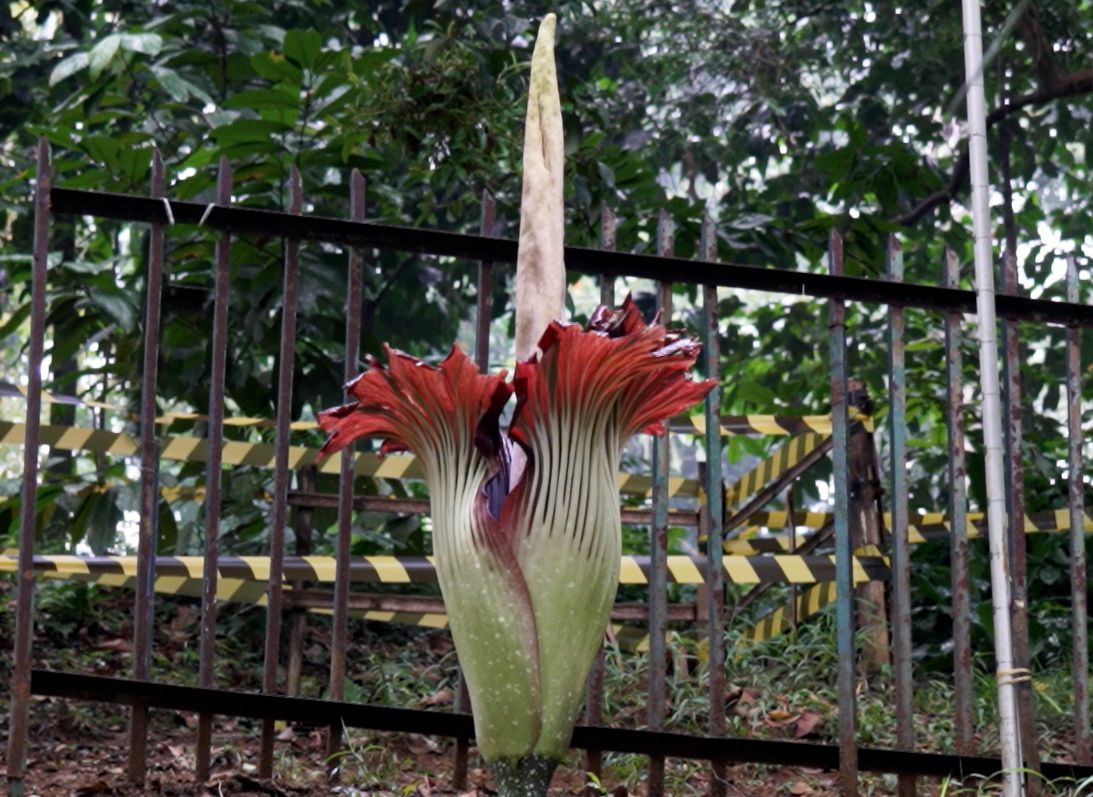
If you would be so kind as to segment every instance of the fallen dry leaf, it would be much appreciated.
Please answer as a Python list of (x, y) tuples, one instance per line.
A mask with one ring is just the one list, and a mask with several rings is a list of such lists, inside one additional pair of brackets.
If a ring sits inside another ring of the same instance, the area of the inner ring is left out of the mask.
[(816, 712), (806, 711), (796, 720), (794, 734), (798, 739), (813, 735), (822, 724), (824, 719), (822, 715)]
[(803, 781), (798, 781), (789, 788), (789, 792), (794, 795), (807, 795), (813, 792), (813, 788)]
[(453, 701), (453, 696), (450, 690), (444, 689), (436, 692), (423, 698), (419, 701), (419, 706), (428, 707), (444, 705), (450, 705)]

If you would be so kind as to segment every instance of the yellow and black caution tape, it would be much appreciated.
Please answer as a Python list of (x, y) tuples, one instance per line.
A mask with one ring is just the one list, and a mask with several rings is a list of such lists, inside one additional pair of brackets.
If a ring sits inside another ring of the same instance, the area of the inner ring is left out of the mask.
[[(834, 582), (824, 582), (807, 588), (796, 598), (796, 615), (798, 623), (818, 613), (826, 606), (834, 602), (836, 597), (836, 586)], [(789, 607), (782, 606), (761, 618), (744, 634), (744, 638), (752, 642), (766, 641), (793, 628), (792, 617)]]
[[(722, 561), (728, 582), (741, 584), (776, 583), (808, 584), (834, 580), (836, 558), (832, 555), (774, 555), (749, 557), (737, 556), (724, 557)], [(435, 582), (434, 557), (410, 556), (358, 556), (349, 561), (350, 580), (355, 582), (397, 584)], [(97, 556), (46, 555), (34, 557), (32, 568), (37, 573), (98, 581), (103, 578), (128, 578), (136, 576), (136, 558), (131, 556)], [(264, 583), (269, 579), (270, 562), (267, 556), (223, 556), (218, 561), (218, 580)], [(284, 559), (284, 581), (332, 582), (335, 578), (336, 560), (328, 556), (291, 556)], [(204, 560), (200, 556), (156, 557), (156, 578), (175, 578), (180, 586), (188, 580), (200, 581), (204, 573)], [(705, 581), (705, 559), (674, 554), (667, 557), (668, 581), (681, 584), (699, 584)], [(889, 575), (888, 560), (870, 551), (868, 555), (855, 555), (852, 562), (854, 583), (887, 579)], [(625, 555), (621, 560), (619, 584), (648, 585), (651, 571), (649, 557)], [(0, 556), (0, 572), (16, 572), (18, 561), (15, 556)]]
[[(826, 415), (793, 416), (789, 415), (748, 415), (722, 416), (720, 423), (722, 435), (793, 435), (810, 432), (830, 435), (832, 428), (831, 417)], [(49, 392), (42, 390), (42, 401), (86, 406), (124, 412), (129, 412), (127, 407)], [(704, 434), (706, 426), (704, 415), (678, 416), (670, 420), (670, 430), (682, 433)], [(273, 420), (259, 417), (229, 416), (224, 419), (224, 425), (242, 427), (271, 427), (276, 424)], [(168, 425), (178, 421), (203, 421), (208, 419), (207, 415), (194, 412), (170, 412), (156, 418), (156, 423)], [(0, 381), (0, 396), (25, 397), (27, 393), (26, 389), (10, 382)], [(851, 408), (850, 420), (861, 421), (870, 432), (873, 428), (872, 419)], [(293, 421), (290, 428), (297, 431), (318, 429), (318, 425), (313, 421)]]
[[(64, 450), (77, 450), (125, 456), (136, 456), (139, 450), (138, 442), (128, 434), (70, 426), (42, 425), (40, 429), (40, 443)], [(422, 479), (423, 473), (416, 457), (404, 455), (379, 456), (373, 453), (357, 453), (354, 462), (354, 474), (359, 477), (395, 479)], [(225, 466), (246, 465), (265, 468), (273, 468), (275, 448), (272, 444), (229, 441), (223, 442), (222, 461)], [(163, 460), (198, 462), (207, 461), (208, 440), (187, 435), (159, 438), (160, 455)], [(290, 470), (317, 463), (321, 473), (337, 474), (340, 469), (340, 457), (332, 456), (318, 463), (318, 449), (290, 445), (288, 457)], [(617, 477), (620, 492), (630, 495), (647, 496), (652, 493), (652, 478), (648, 475), (619, 473)], [(670, 496), (701, 496), (701, 485), (697, 480), (673, 477), (669, 479), (668, 491)], [(0, 421), (0, 444), (23, 444), (25, 439), (25, 424)]]
[[(790, 537), (785, 532), (761, 537), (753, 536), (760, 529), (784, 529), (787, 525), (814, 530), (820, 530), (834, 521), (833, 513), (795, 512), (791, 520), (785, 511), (758, 512), (748, 519), (744, 532), (740, 538), (724, 541), (725, 553), (738, 554), (778, 553), (790, 550)], [(945, 512), (915, 514), (907, 525), (910, 544), (920, 544), (932, 540), (947, 539), (952, 527)], [(1024, 533), (1052, 533), (1070, 531), (1069, 508), (1060, 508), (1026, 515), (1024, 523)], [(967, 533), (971, 539), (984, 537), (986, 533), (985, 513), (973, 512), (966, 515)], [(1083, 526), (1085, 533), (1093, 533), (1093, 508), (1086, 507), (1083, 513), (1084, 521)], [(886, 528), (891, 528), (891, 514), (885, 513), (883, 518)], [(798, 545), (810, 535), (795, 532)]]
[[(757, 435), (778, 436), (814, 433), (825, 435), (832, 435), (832, 421), (830, 415), (812, 415), (798, 416), (777, 414), (773, 415), (750, 415), (722, 416), (720, 422), (722, 435)], [(704, 434), (706, 429), (705, 417), (700, 415), (674, 417), (670, 424), (672, 430), (685, 433)], [(861, 422), (867, 431), (873, 431), (873, 418), (851, 408), (849, 420)]]
[(758, 464), (736, 482), (726, 488), (725, 505), (730, 506), (740, 503), (754, 495), (766, 486), (800, 463), (807, 455), (814, 451), (829, 439), (829, 435), (811, 432), (791, 437), (766, 459)]

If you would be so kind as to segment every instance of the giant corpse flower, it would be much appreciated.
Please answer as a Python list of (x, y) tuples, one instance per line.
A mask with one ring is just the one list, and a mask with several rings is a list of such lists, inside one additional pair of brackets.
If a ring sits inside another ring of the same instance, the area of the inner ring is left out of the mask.
[[(456, 648), (470, 694), (478, 749), (494, 770), (502, 797), (544, 796), (554, 768), (568, 748), (590, 666), (605, 631), (618, 582), (622, 538), (616, 475), (623, 443), (636, 432), (662, 433), (664, 420), (701, 400), (713, 383), (689, 381), (687, 374), (698, 354), (697, 344), (657, 323), (646, 325), (629, 297), (618, 311), (600, 306), (585, 328), (560, 322), (565, 287), (561, 237), (561, 121), (553, 68), (553, 15), (542, 24), (533, 60), (525, 151), (525, 183), (517, 280), (517, 363), (514, 377), (482, 374), (458, 346), (437, 366), (388, 347), (385, 364), (371, 357), (364, 372), (346, 387), (352, 401), (320, 414), (320, 426), (330, 433), (322, 454), (334, 452), (365, 436), (383, 439), (382, 453), (407, 450), (419, 457), (429, 489), (436, 567)], [(501, 415), (515, 392), (515, 407), (507, 431), (501, 428)], [(539, 320), (537, 337), (524, 331)]]

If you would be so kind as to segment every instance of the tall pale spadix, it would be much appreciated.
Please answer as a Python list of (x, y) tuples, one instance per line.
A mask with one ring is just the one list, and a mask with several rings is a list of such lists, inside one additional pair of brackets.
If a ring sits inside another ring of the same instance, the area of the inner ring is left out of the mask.
[[(352, 402), (320, 414), (320, 425), (331, 434), (322, 451), (332, 453), (364, 435), (384, 438), (382, 453), (408, 449), (419, 457), (429, 486), (438, 577), (472, 702), (478, 748), (494, 770), (502, 797), (544, 796), (554, 768), (567, 749), (590, 664), (604, 633), (618, 580), (621, 543), (617, 474), (622, 445), (636, 431), (661, 432), (663, 420), (700, 400), (712, 385), (686, 379), (699, 351), (695, 343), (656, 324), (647, 326), (629, 298), (618, 311), (599, 307), (586, 329), (560, 323), (565, 285), (562, 260), (561, 125), (552, 54), (554, 17), (543, 21), (533, 60), (525, 157), (525, 181), (517, 280), (518, 361), (514, 378), (481, 374), (458, 346), (436, 367), (389, 348), (386, 366), (372, 357), (365, 372), (347, 386)], [(517, 402), (507, 434), (500, 427), (500, 414), (514, 392)]]
[(525, 360), (533, 355), (540, 335), (551, 321), (563, 319), (565, 294), (565, 272), (563, 255), (564, 221), (563, 207), (564, 145), (560, 100), (553, 52), (557, 19), (551, 13), (541, 22), (532, 57), (523, 156), (523, 183), (516, 283), (516, 360)]

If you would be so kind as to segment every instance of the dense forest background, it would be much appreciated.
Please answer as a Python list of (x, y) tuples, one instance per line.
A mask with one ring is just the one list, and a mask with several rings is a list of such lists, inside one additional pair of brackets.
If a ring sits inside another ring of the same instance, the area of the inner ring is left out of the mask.
[[(350, 168), (366, 175), (369, 219), (476, 232), (482, 191), (498, 199), (497, 235), (516, 234), (527, 58), (538, 18), (549, 9), (559, 13), (558, 60), (566, 128), (568, 241), (589, 246), (599, 241), (602, 206), (617, 210), (619, 248), (649, 251), (662, 208), (676, 223), (676, 253), (694, 256), (702, 213), (717, 219), (720, 259), (769, 268), (820, 270), (829, 229), (846, 234), (849, 274), (881, 277), (885, 237), (895, 232), (905, 245), (907, 279), (938, 284), (946, 245), (957, 252), (970, 288), (970, 230), (960, 7), (949, 0), (880, 3), (815, 0), (511, 2), (404, 0), (301, 2), (48, 0), (0, 6), (0, 336), (7, 380), (19, 382), (28, 307), (33, 142), (42, 135), (52, 144), (56, 185), (146, 194), (153, 146), (164, 153), (172, 198), (211, 200), (221, 154), (234, 164), (236, 203), (284, 210), (290, 168), (301, 169), (308, 213), (345, 216)], [(991, 47), (986, 72), (996, 241), (1016, 254), (1024, 292), (1061, 299), (1065, 255), (1075, 255), (1083, 274), (1082, 301), (1090, 302), (1093, 186), (1087, 160), (1093, 111), (1093, 2), (987, 3), (984, 25)], [(54, 391), (137, 406), (146, 240), (138, 229), (68, 218), (55, 221), (52, 242), (48, 386)], [(821, 413), (827, 411), (826, 308), (820, 303), (725, 291), (721, 295), (721, 349), (725, 412)], [(418, 355), (436, 355), (465, 334), (475, 301), (473, 264), (381, 254), (367, 261), (363, 350), (377, 352), (385, 339)], [(242, 239), (234, 243), (228, 393), (233, 414), (273, 417), (282, 251), (279, 240)], [(162, 408), (206, 410), (213, 239), (205, 232), (171, 229), (159, 390)], [(42, 549), (121, 550), (136, 490), (120, 461), (56, 455), (39, 501)], [(334, 247), (304, 246), (293, 417), (306, 417), (341, 400), (345, 254)], [(1025, 490), (1031, 512), (1065, 505), (1062, 330), (1024, 326)], [(910, 311), (908, 319), (912, 507), (930, 511), (945, 507), (944, 370), (940, 316)], [(1069, 613), (1065, 540), (1058, 534), (1031, 539), (1034, 656), (1065, 652)], [(257, 499), (272, 477), (269, 471), (237, 468), (227, 489), (222, 551), (264, 552), (269, 508)], [(916, 554), (916, 639), (943, 649), (948, 598), (947, 545), (920, 546)], [(879, 400), (885, 393), (884, 307), (854, 306), (850, 312), (851, 368)], [(358, 517), (356, 549), (406, 551), (426, 544), (418, 523)], [(200, 550), (200, 504), (161, 508), (160, 552)], [(19, 472), (15, 465), (0, 486), (0, 548), (17, 536)], [(128, 416), (53, 405), (51, 421), (133, 429)], [(972, 503), (984, 505), (977, 419), (968, 412)], [(502, 342), (511, 311), (506, 270), (495, 283), (494, 310)], [(202, 465), (164, 468), (164, 484), (195, 487), (203, 478)], [(965, 360), (970, 406), (974, 408), (977, 360), (969, 324)], [(762, 453), (769, 442), (734, 437), (729, 459)], [(801, 484), (801, 506), (825, 497), (820, 481)], [(974, 588), (986, 589), (986, 556), (977, 556)], [(980, 634), (989, 630), (989, 607), (980, 600)], [(245, 439), (267, 439), (268, 429), (237, 431)], [(1084, 335), (1084, 363), (1093, 362), (1093, 337)], [(1093, 406), (1093, 380), (1085, 379), (1086, 407)], [(20, 405), (9, 403), (5, 417), (18, 421)], [(689, 321), (685, 290), (679, 322)]]

